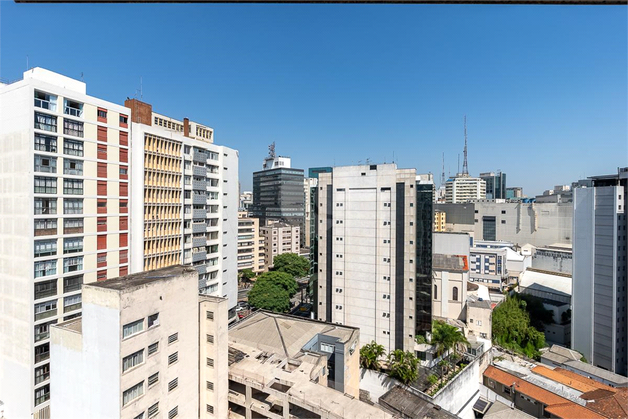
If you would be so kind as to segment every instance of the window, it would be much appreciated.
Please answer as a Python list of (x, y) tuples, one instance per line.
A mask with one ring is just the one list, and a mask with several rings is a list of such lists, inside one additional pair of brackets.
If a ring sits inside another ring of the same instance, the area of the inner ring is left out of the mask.
[(436, 296), (438, 295), (437, 292), (437, 285), (434, 285), (434, 294), (433, 298), (435, 299), (439, 298)]
[(56, 238), (51, 240), (45, 240), (35, 241), (34, 246), (34, 257), (39, 257), (55, 255), (57, 254), (57, 242)]
[(36, 406), (50, 399), (50, 385), (47, 384), (47, 385), (35, 390), (35, 406)]
[(67, 159), (68, 158), (64, 159), (64, 174), (73, 175), (83, 175), (83, 161), (81, 160), (75, 160)]
[(39, 155), (34, 155), (34, 170), (37, 172), (56, 173), (57, 169), (57, 157), (51, 157)]
[(120, 114), (119, 119), (119, 124), (124, 127), (128, 125), (128, 116), (126, 115)]
[(477, 320), (477, 323), (475, 323), (479, 326), (482, 326), (482, 321), (481, 320)]
[(57, 96), (36, 90), (34, 94), (34, 106), (39, 108), (46, 109), (53, 111), (56, 111)]
[(81, 252), (83, 251), (83, 239), (82, 237), (78, 237), (76, 238), (65, 238), (64, 241), (64, 254), (70, 253)]
[(34, 181), (34, 193), (57, 194), (57, 178), (43, 177), (35, 176)]
[(57, 138), (49, 135), (39, 134), (35, 133), (34, 138), (34, 149), (37, 151), (43, 151), (47, 152), (56, 153), (57, 151)]
[(64, 262), (64, 273), (78, 271), (83, 269), (83, 259), (82, 255), (77, 257), (65, 258), (63, 262)]
[[(123, 372), (128, 370), (143, 363), (144, 361), (144, 351), (143, 349), (134, 353), (123, 358)], [(149, 384), (150, 386), (150, 379)]]
[(178, 361), (178, 352), (176, 352), (174, 353), (169, 355), (168, 358), (168, 364), (170, 365)]
[(82, 141), (66, 139), (65, 138), (63, 142), (64, 148), (64, 154), (82, 157), (84, 154), (84, 146)]
[(206, 358), (206, 365), (213, 368), (214, 366), (214, 359), (210, 358)]
[(139, 383), (128, 389), (123, 392), (123, 406), (128, 404), (128, 403), (144, 394), (144, 383), (143, 381)]
[(207, 414), (208, 413), (213, 414), (214, 412), (214, 407), (210, 405), (206, 405)]
[(69, 135), (71, 135), (77, 137), (82, 137), (84, 136), (83, 129), (83, 122), (75, 121), (66, 118), (65, 120), (64, 118), (64, 134)]
[(57, 213), (57, 199), (41, 198), (35, 198), (34, 203), (34, 209), (35, 215), (51, 215)]
[(56, 295), (57, 293), (57, 279), (53, 280), (39, 282), (34, 284), (34, 296), (35, 300)]
[(50, 378), (50, 364), (46, 364), (42, 366), (35, 369), (35, 385), (36, 385)]
[(503, 392), (507, 394), (510, 394), (511, 392), (511, 391), (510, 387), (507, 386), (503, 386)]
[(210, 320), (214, 320), (214, 315), (213, 311), (207, 311), (206, 314), (206, 318)]
[(505, 220), (501, 220), (501, 224), (506, 224), (506, 221)]
[(172, 419), (178, 416), (178, 406), (175, 407), (169, 411), (168, 415), (168, 419)]
[(64, 313), (71, 311), (76, 310), (81, 308), (82, 299), (81, 294), (75, 294), (77, 295), (69, 296), (64, 298)]
[(158, 382), (159, 380), (159, 372), (157, 372), (148, 377), (148, 385), (149, 387)]
[(149, 419), (157, 415), (159, 411), (159, 402), (156, 403), (148, 408), (148, 419)]
[(52, 275), (56, 275), (56, 270), (57, 260), (52, 260), (50, 261), (43, 261), (34, 263), (34, 276), (35, 278)]
[(35, 236), (44, 236), (57, 234), (57, 220), (54, 218), (41, 218), (35, 220)]
[(144, 419), (144, 412), (142, 412), (135, 417), (132, 419)]
[(178, 333), (174, 333), (168, 337), (168, 344), (171, 344), (177, 341), (178, 339)]
[(70, 115), (72, 116), (81, 117), (82, 114), (83, 104), (79, 102), (71, 100), (66, 99), (65, 101), (64, 114)]
[(57, 314), (57, 300), (51, 300), (51, 301), (35, 304), (34, 308), (35, 316), (35, 321), (39, 320), (53, 316)]
[(452, 291), (453, 297), (453, 301), (458, 301), (458, 287), (453, 287), (453, 293)]
[(327, 343), (321, 342), (320, 349), (323, 352), (330, 353), (334, 353), (335, 349), (335, 346)]
[(159, 342), (156, 342), (148, 346), (148, 356), (149, 356), (157, 352), (158, 352), (159, 346)]
[(148, 316), (148, 328), (149, 328), (160, 325), (159, 324), (159, 313), (158, 313)]
[(64, 234), (72, 234), (83, 233), (84, 224), (84, 220), (81, 218), (69, 218), (64, 220)]
[(107, 158), (107, 146), (105, 145), (97, 145), (97, 159), (104, 160), (108, 159)]
[(133, 335), (138, 333), (144, 330), (143, 328), (144, 324), (144, 319), (139, 319), (141, 320), (138, 320), (123, 326), (123, 338), (126, 338)]
[(178, 385), (178, 378), (175, 378), (175, 379), (169, 382), (168, 385), (168, 391), (171, 391), (175, 389)]
[(107, 110), (100, 108), (98, 108), (97, 111), (97, 117), (99, 121), (104, 119), (105, 120), (100, 122), (106, 122), (107, 114)]
[(45, 114), (37, 112), (35, 112), (35, 119), (34, 128), (37, 129), (53, 132), (57, 132), (57, 117), (55, 116)]
[(63, 200), (64, 208), (64, 214), (82, 214), (83, 212), (83, 199), (69, 199), (67, 198)]
[(121, 178), (123, 178), (122, 176), (127, 176), (128, 174), (128, 168), (126, 167), (120, 167), (120, 169), (119, 173), (121, 176)]
[(206, 335), (207, 341), (208, 343), (212, 343), (213, 345), (214, 341), (214, 336), (212, 335), (208, 334)]
[(209, 381), (208, 382), (207, 380), (206, 385), (207, 390), (213, 391), (214, 389), (214, 383)]
[(84, 276), (81, 275), (77, 276), (66, 277), (63, 279), (64, 283), (64, 287), (63, 292), (65, 293), (80, 290), (83, 282), (83, 277)]

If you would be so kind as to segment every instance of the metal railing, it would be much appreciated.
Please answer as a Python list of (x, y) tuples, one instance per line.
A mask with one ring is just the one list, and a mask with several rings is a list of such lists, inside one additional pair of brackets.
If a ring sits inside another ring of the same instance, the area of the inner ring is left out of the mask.
[(64, 110), (64, 114), (65, 114), (77, 117), (81, 117), (82, 115), (82, 110), (80, 109), (75, 108), (67, 106), (65, 106)]

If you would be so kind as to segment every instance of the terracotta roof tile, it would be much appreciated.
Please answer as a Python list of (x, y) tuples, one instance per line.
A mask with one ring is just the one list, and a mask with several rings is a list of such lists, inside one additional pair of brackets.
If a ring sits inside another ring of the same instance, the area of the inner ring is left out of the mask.
[(628, 389), (623, 388), (614, 393), (606, 390), (596, 390), (592, 392), (586, 393), (581, 396), (582, 398), (590, 401), (587, 405), (588, 408), (609, 418), (618, 419), (623, 419), (628, 418)]
[(593, 387), (598, 389), (602, 389), (614, 392), (616, 392), (616, 389), (590, 378), (584, 376), (569, 370), (561, 368), (562, 367), (558, 367), (553, 370), (559, 373), (574, 380), (576, 380)]
[(591, 410), (572, 402), (567, 402), (546, 407), (545, 411), (550, 413), (560, 418), (567, 419), (606, 419), (606, 416), (603, 416)]
[(598, 387), (587, 384), (581, 381), (565, 375), (560, 371), (555, 370), (540, 365), (532, 368), (532, 372), (547, 378), (575, 389), (584, 393), (592, 391), (598, 389)]
[(553, 405), (568, 402), (570, 401), (540, 387), (530, 383), (518, 377), (501, 370), (493, 366), (489, 366), (484, 373), (485, 376), (507, 386), (511, 386), (514, 382), (516, 385), (516, 391), (528, 396), (546, 405)]

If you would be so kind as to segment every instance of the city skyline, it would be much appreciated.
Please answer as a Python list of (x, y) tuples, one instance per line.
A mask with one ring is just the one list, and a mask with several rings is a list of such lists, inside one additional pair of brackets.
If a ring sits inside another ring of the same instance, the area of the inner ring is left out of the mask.
[[(558, 185), (609, 172), (626, 163), (627, 147), (626, 18), (622, 6), (530, 6), (270, 5), (41, 5), (34, 7), (7, 2), (0, 5), (1, 36), (0, 79), (17, 80), (27, 67), (40, 66), (89, 83), (89, 94), (120, 104), (129, 96), (160, 105), (154, 110), (179, 118), (188, 117), (215, 128), (218, 142), (240, 151), (240, 188), (252, 191), (252, 173), (260, 169), (269, 144), (275, 141), (278, 154), (292, 156), (294, 168), (349, 165), (368, 160), (376, 164), (395, 161), (398, 166), (433, 173), (438, 186), (445, 152), (445, 175), (456, 174), (464, 145), (463, 118), (467, 114), (470, 174), (501, 170), (508, 174), (507, 186), (522, 186), (526, 195), (533, 196)], [(32, 23), (53, 17), (62, 36), (71, 37), (74, 53), (53, 48), (32, 32)], [(600, 145), (593, 152), (584, 143)], [(95, 36), (73, 36), (93, 32)]]

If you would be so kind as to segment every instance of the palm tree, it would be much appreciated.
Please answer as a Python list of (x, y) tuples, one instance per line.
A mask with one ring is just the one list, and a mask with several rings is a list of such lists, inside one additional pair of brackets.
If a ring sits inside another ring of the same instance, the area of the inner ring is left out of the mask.
[(385, 354), (385, 349), (383, 345), (377, 344), (374, 340), (370, 343), (362, 346), (360, 350), (360, 364), (363, 368), (376, 370), (380, 370), (379, 363), (379, 359)]
[(433, 324), (433, 330), (432, 343), (436, 345), (436, 354), (439, 356), (453, 348), (455, 357), (458, 357), (457, 353), (459, 346), (468, 345), (469, 343), (462, 332), (457, 328), (442, 321), (435, 321)]
[(398, 349), (388, 354), (390, 376), (399, 379), (402, 383), (407, 384), (415, 381), (418, 377), (418, 364), (419, 362), (415, 355), (408, 351), (405, 351)]

